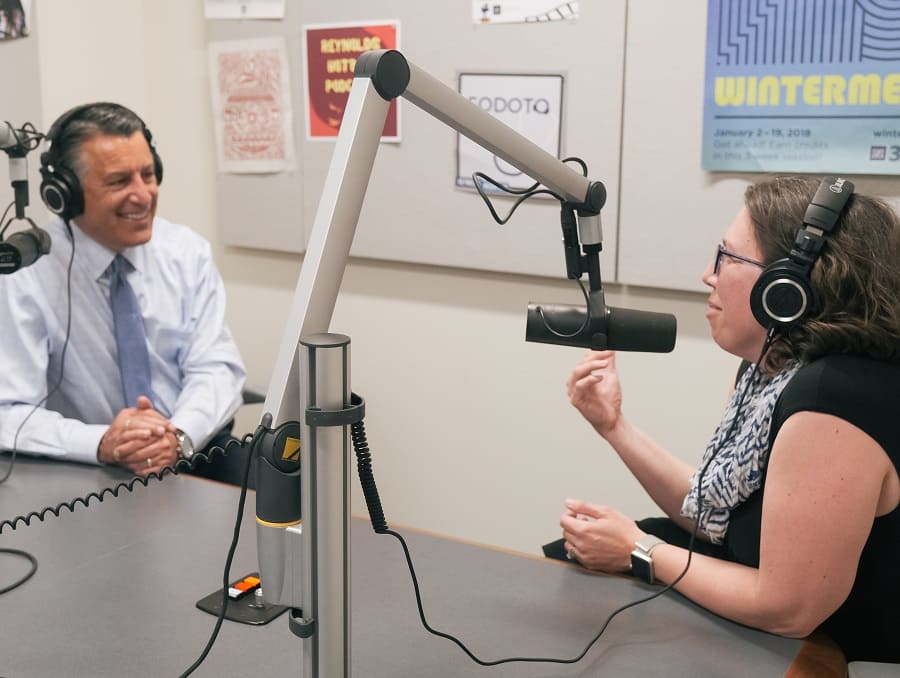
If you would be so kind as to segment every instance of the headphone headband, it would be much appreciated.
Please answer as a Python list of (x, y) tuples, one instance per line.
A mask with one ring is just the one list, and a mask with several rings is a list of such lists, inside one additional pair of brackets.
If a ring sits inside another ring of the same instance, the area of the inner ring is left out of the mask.
[(804, 226), (812, 226), (820, 229), (825, 233), (829, 233), (834, 230), (841, 214), (854, 191), (854, 184), (846, 179), (835, 177), (825, 177), (822, 181), (805, 213), (803, 221)]
[(53, 152), (53, 147), (62, 132), (68, 125), (71, 120), (79, 116), (82, 112), (101, 104), (88, 103), (76, 106), (65, 112), (56, 119), (44, 137), (50, 144), (48, 151)]

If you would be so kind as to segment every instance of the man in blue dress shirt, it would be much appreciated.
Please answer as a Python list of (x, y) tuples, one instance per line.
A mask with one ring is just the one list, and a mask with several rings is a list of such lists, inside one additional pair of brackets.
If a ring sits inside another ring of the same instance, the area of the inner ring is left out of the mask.
[[(2, 448), (84, 462), (118, 464), (140, 475), (158, 471), (226, 436), (233, 416), (239, 405), (246, 372), (225, 319), (225, 291), (207, 241), (186, 227), (155, 217), (162, 166), (148, 129), (135, 113), (117, 104), (99, 103), (77, 107), (61, 116), (48, 132), (49, 148), (41, 157), (41, 195), (50, 210), (58, 215), (45, 227), (52, 240), (51, 252), (29, 267), (0, 278), (0, 438)], [(148, 387), (130, 402), (126, 399), (120, 362), (132, 358), (118, 350), (110, 292), (114, 259), (137, 301), (146, 341), (143, 364), (149, 363)]]

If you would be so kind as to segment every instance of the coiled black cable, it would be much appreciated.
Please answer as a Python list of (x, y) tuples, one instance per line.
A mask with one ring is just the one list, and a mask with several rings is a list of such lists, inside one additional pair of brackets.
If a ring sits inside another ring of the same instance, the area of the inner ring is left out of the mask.
[(168, 466), (159, 471), (154, 471), (144, 476), (134, 476), (113, 486), (64, 502), (22, 515), (0, 521), (0, 535), (6, 527), (15, 530), (20, 523), (29, 527), (34, 519), (42, 523), (48, 516), (59, 517), (65, 508), (72, 514), (80, 504), (86, 509), (93, 499), (101, 503), (110, 495), (117, 498), (122, 491), (133, 492), (135, 486), (139, 484), (147, 487), (151, 479), (161, 480), (168, 475), (177, 475), (187, 470), (194, 470), (199, 462), (209, 462), (219, 456), (227, 456), (228, 450), (233, 444), (241, 447), (242, 443), (232, 439), (223, 447), (214, 447), (209, 450), (209, 454), (197, 453), (190, 460), (180, 459), (173, 465)]
[(356, 454), (358, 475), (374, 532), (381, 534), (387, 532), (389, 528), (386, 521), (372, 470), (371, 455), (367, 442), (364, 424), (361, 420), (351, 424), (351, 441)]
[[(73, 513), (79, 504), (88, 507), (92, 499), (102, 502), (106, 496), (112, 494), (116, 498), (123, 489), (132, 492), (135, 485), (139, 483), (147, 487), (151, 478), (161, 481), (166, 475), (177, 475), (185, 470), (194, 470), (200, 462), (208, 462), (219, 456), (227, 456), (229, 448), (236, 445), (244, 449), (253, 439), (255, 434), (247, 434), (239, 441), (232, 439), (223, 447), (211, 447), (208, 453), (195, 453), (190, 460), (182, 459), (158, 472), (154, 471), (145, 476), (137, 476), (99, 492), (92, 492), (82, 497), (18, 517), (0, 522), (0, 534), (7, 525), (14, 531), (19, 523), (23, 523), (28, 527), (33, 519), (43, 522), (49, 513), (58, 518), (64, 508)], [(194, 672), (207, 657), (215, 642), (222, 626), (227, 609), (229, 583), (231, 567), (239, 540), (248, 487), (248, 482), (253, 455), (247, 453), (242, 475), (242, 481), (232, 540), (229, 546), (224, 567), (221, 609), (207, 643), (199, 656), (178, 678), (185, 678)], [(9, 553), (27, 558), (32, 564), (32, 570), (18, 581), (0, 590), (0, 594), (13, 590), (28, 581), (37, 570), (37, 559), (29, 553), (13, 549), (0, 549), (0, 553)]]

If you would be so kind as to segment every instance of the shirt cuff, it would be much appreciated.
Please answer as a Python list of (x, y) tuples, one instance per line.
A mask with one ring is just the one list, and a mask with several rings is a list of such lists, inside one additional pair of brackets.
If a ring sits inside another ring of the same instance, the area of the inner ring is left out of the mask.
[(224, 426), (224, 422), (210, 432), (210, 426), (207, 418), (201, 415), (193, 417), (191, 413), (183, 413), (172, 418), (171, 420), (175, 427), (185, 432), (190, 438), (197, 452), (202, 451), (206, 445), (219, 430)]
[(107, 425), (85, 425), (76, 427), (69, 433), (70, 437), (66, 444), (68, 452), (65, 456), (71, 460), (87, 463), (100, 464), (97, 455), (99, 444), (103, 436), (108, 429)]

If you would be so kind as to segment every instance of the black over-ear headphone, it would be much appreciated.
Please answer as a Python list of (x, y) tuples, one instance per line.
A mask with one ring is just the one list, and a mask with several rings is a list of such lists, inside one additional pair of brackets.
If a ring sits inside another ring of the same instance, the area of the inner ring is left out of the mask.
[(802, 227), (798, 230), (793, 247), (788, 257), (774, 262), (765, 268), (751, 292), (750, 305), (755, 318), (767, 330), (789, 331), (812, 313), (817, 308), (817, 301), (811, 282), (811, 271), (825, 244), (826, 238), (835, 228), (842, 212), (855, 189), (851, 181), (836, 177), (824, 177), (804, 215)]
[(157, 184), (162, 182), (163, 168), (161, 159), (156, 151), (150, 131), (141, 119), (129, 109), (114, 103), (101, 102), (81, 105), (71, 109), (60, 116), (53, 124), (45, 136), (50, 146), (40, 157), (42, 182), (40, 188), (40, 194), (44, 203), (51, 212), (67, 220), (82, 214), (84, 210), (84, 195), (78, 177), (73, 168), (65, 166), (59, 144), (67, 127), (75, 120), (86, 117), (86, 113), (92, 109), (102, 107), (126, 113), (138, 120), (151, 152)]

